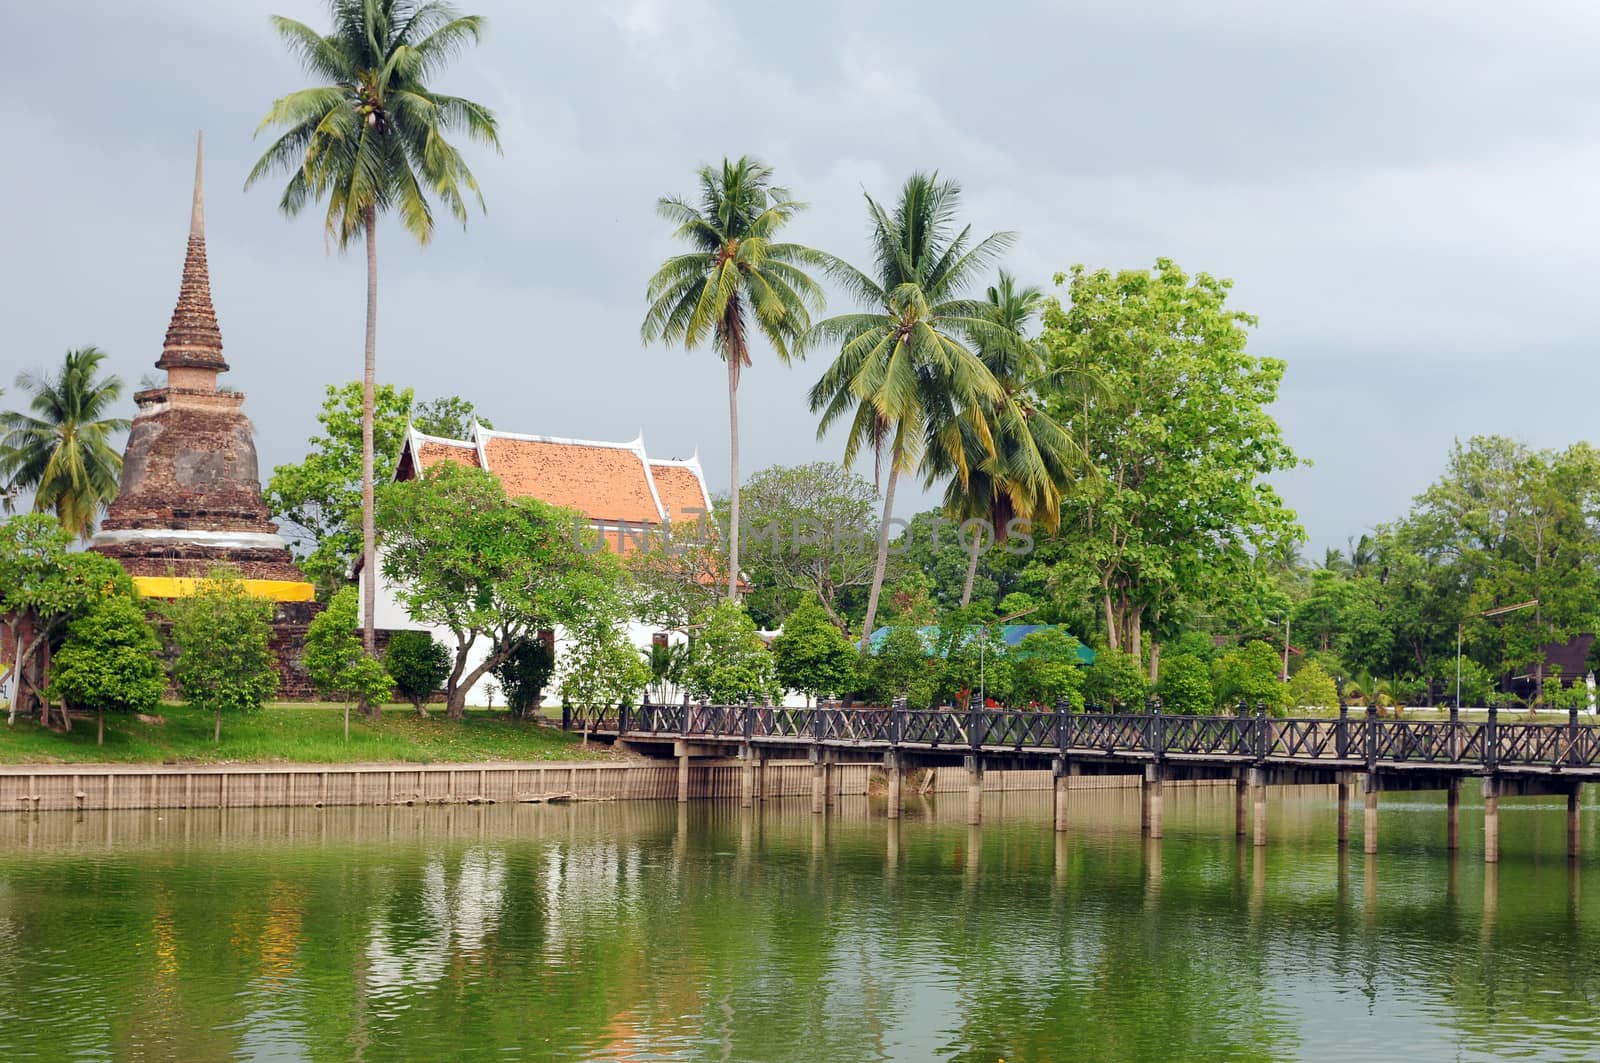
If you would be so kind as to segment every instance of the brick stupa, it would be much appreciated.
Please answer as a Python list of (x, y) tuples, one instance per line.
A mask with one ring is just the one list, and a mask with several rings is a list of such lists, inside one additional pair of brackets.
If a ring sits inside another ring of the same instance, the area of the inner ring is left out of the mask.
[(242, 409), (243, 393), (218, 389), (217, 376), (230, 368), (222, 356), (222, 341), (210, 293), (204, 230), (201, 144), (198, 148), (191, 222), (178, 299), (156, 367), (167, 372), (167, 384), (135, 393), (136, 413), (125, 452), (118, 494), (91, 548), (122, 563), (146, 597), (171, 598), (189, 594), (196, 580), (221, 563), (237, 569), (253, 594), (283, 603), (312, 601), (314, 589), (296, 565), (263, 500), (252, 428)]

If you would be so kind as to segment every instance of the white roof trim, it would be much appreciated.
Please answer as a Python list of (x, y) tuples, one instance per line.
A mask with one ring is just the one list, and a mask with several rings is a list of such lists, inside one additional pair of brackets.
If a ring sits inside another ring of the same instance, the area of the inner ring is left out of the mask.
[(649, 463), (670, 467), (685, 468), (693, 473), (701, 491), (702, 497), (708, 514), (712, 512), (714, 508), (702, 467), (698, 459), (698, 449), (695, 454), (688, 459), (671, 459), (651, 458)]

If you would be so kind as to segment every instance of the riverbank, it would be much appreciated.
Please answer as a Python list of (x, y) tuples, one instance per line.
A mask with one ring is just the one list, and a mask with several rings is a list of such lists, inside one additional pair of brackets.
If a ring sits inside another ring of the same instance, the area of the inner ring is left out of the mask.
[(585, 749), (581, 736), (496, 711), (469, 710), (464, 720), (448, 720), (438, 708), (426, 719), (418, 718), (409, 706), (386, 708), (374, 722), (352, 713), (349, 741), (345, 743), (342, 705), (275, 703), (255, 713), (224, 717), (221, 743), (213, 743), (213, 717), (183, 705), (166, 705), (156, 717), (106, 716), (104, 746), (97, 745), (95, 719), (75, 718), (72, 733), (57, 733), (20, 718), (12, 729), (0, 726), (0, 764), (33, 765), (68, 764), (304, 764), (521, 762), (611, 757), (608, 748)]

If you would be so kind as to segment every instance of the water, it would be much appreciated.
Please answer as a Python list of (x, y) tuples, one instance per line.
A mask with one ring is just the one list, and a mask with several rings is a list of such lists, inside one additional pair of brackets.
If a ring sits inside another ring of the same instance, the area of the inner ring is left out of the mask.
[[(724, 804), (619, 803), (580, 805), (16, 815), (0, 816), (0, 1059), (336, 1059), (1051, 1060), (1600, 1058), (1600, 867), (1591, 854), (1575, 867), (1564, 858), (1565, 805), (1558, 799), (1502, 801), (1503, 863), (1486, 876), (1476, 809), (1464, 810), (1462, 853), (1446, 856), (1443, 802), (1386, 794), (1377, 861), (1336, 851), (1331, 791), (1306, 789), (1274, 800), (1265, 852), (1233, 838), (1231, 789), (1171, 790), (1160, 843), (1140, 838), (1136, 791), (1077, 792), (1071, 832), (1051, 832), (1048, 793), (989, 794), (984, 827), (964, 826), (964, 794), (912, 805), (897, 828), (865, 799), (848, 799), (825, 821), (794, 801), (743, 813)], [(1588, 853), (1599, 845), (1592, 805), (1583, 818)]]

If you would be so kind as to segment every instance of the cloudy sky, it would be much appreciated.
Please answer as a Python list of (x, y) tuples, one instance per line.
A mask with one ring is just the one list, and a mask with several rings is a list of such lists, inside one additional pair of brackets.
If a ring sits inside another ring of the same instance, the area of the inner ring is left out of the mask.
[[(488, 39), (437, 83), (490, 105), (502, 120), (504, 155), (472, 154), (489, 210), (420, 250), (392, 224), (380, 231), (380, 377), (429, 396), (463, 394), (508, 430), (645, 442), (663, 457), (699, 450), (715, 490), (727, 487), (725, 375), (713, 356), (638, 344), (645, 278), (671, 249), (653, 199), (691, 190), (695, 165), (748, 151), (767, 159), (811, 209), (793, 228), (794, 239), (864, 259), (863, 190), (888, 198), (910, 170), (930, 167), (961, 180), (975, 228), (1019, 232), (1010, 268), (1038, 284), (1074, 263), (1141, 268), (1159, 256), (1236, 280), (1236, 304), (1262, 319), (1251, 349), (1289, 362), (1278, 415), (1293, 446), (1314, 464), (1279, 481), (1318, 549), (1394, 516), (1437, 474), (1452, 437), (1499, 431), (1552, 447), (1588, 436), (1600, 383), (1596, 175), (1600, 173), (1600, 108), (1595, 107), (1600, 10), (1587, 3), (1258, 2), (723, 5), (700, 0), (597, 0), (572, 4), (471, 0), (463, 8), (489, 17)], [(206, 129), (209, 258), (233, 386), (247, 392), (264, 468), (300, 457), (326, 383), (359, 376), (363, 321), (363, 259), (325, 253), (318, 216), (280, 217), (275, 187), (241, 187), (261, 144), (251, 134), (270, 101), (305, 80), (268, 27), (269, 13), (325, 23), (319, 0), (55, 0), (11, 13), (12, 41), (71, 41), (71, 47), (12, 48), (9, 98), (0, 119), (12, 163), (0, 169), (3, 377), (89, 343), (108, 349), (115, 370), (134, 383), (158, 356), (182, 261), (195, 129)], [(802, 395), (822, 368), (759, 358), (741, 389), (745, 468), (839, 456), (840, 437), (817, 441)]]

